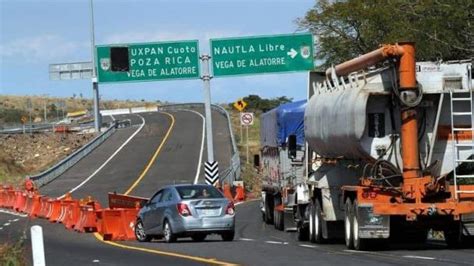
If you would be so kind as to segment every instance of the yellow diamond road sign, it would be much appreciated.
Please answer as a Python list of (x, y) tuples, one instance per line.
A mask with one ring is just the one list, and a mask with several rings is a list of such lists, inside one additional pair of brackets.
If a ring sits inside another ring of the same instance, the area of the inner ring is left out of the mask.
[(233, 106), (239, 111), (242, 112), (244, 110), (247, 105), (247, 103), (241, 99), (237, 100), (239, 101), (234, 102)]

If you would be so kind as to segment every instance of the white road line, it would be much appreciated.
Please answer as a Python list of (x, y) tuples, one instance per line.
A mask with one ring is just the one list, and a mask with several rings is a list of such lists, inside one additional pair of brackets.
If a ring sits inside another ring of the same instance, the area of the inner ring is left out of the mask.
[(203, 153), (205, 138), (205, 117), (200, 113), (194, 110), (182, 109), (184, 111), (192, 112), (198, 115), (202, 118), (202, 134), (201, 147), (199, 157), (196, 174), (194, 181), (194, 184), (197, 184), (199, 179), (202, 161)]
[(12, 221), (15, 222), (19, 221), (19, 219), (17, 218)]
[(410, 255), (406, 255), (402, 257), (407, 258), (418, 259), (429, 260), (434, 260), (437, 258), (429, 257), (422, 256)]
[(10, 211), (6, 210), (0, 209), (0, 213), (3, 213), (12, 215), (20, 217), (25, 217), (29, 216), (27, 214), (23, 214)]
[(265, 243), (272, 244), (286, 245), (289, 243), (287, 242), (272, 241), (265, 241)]
[[(69, 191), (68, 193), (71, 193), (78, 189), (88, 182), (91, 179), (115, 157), (137, 134), (141, 131), (145, 124), (145, 119), (141, 116), (137, 114), (142, 120), (142, 123), (138, 129), (120, 146), (103, 164), (98, 168), (88, 177), (82, 182), (78, 185)], [(63, 198), (67, 195), (65, 194), (61, 196), (60, 195), (59, 199)]]
[(7, 222), (8, 223), (4, 223), (3, 226), (9, 226), (11, 224)]
[(0, 227), (0, 230), (4, 229), (2, 228), (4, 227)]
[(300, 247), (313, 248), (317, 248), (317, 246), (304, 244), (299, 244)]
[(110, 115), (110, 116), (114, 122), (116, 120), (113, 115)]
[(240, 241), (256, 241), (254, 239), (244, 238), (239, 238)]

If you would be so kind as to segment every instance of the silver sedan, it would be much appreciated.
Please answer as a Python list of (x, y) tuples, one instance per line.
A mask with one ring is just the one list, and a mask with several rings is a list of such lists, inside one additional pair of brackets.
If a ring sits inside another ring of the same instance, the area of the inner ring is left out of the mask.
[(180, 237), (190, 237), (195, 241), (202, 241), (210, 234), (219, 234), (224, 241), (232, 241), (235, 233), (235, 209), (233, 203), (223, 196), (221, 192), (214, 187), (209, 185), (172, 185), (159, 190), (139, 211), (135, 227), (135, 231), (136, 239), (141, 242), (145, 242), (157, 237), (163, 237), (166, 242), (173, 242)]

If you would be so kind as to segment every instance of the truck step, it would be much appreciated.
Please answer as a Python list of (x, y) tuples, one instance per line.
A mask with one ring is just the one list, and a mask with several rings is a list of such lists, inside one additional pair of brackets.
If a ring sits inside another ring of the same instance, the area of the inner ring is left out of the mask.
[(456, 192), (458, 193), (473, 194), (474, 194), (474, 191), (459, 190)]
[(465, 160), (457, 160), (455, 161), (459, 163), (460, 161), (460, 163), (467, 162), (474, 162), (474, 159), (469, 159)]
[(473, 131), (474, 129), (474, 128), (453, 128), (453, 131)]
[(470, 112), (452, 112), (453, 115), (458, 116), (470, 116), (474, 113)]
[(456, 178), (474, 178), (474, 175), (456, 175)]
[(474, 143), (459, 143), (454, 145), (457, 147), (474, 147)]
[(454, 98), (453, 96), (452, 100), (455, 101), (471, 101), (472, 99), (468, 97), (464, 97)]
[(297, 231), (297, 227), (289, 227), (284, 229), (286, 230), (284, 231), (289, 232), (296, 232)]

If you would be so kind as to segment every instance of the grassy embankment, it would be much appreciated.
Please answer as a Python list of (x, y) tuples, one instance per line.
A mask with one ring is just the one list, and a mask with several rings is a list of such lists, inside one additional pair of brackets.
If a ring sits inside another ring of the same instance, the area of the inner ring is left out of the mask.
[(249, 152), (249, 163), (246, 162), (246, 130), (243, 126), (241, 132), (240, 120), (240, 116), (239, 112), (234, 110), (229, 111), (231, 118), (232, 126), (240, 154), (242, 173), (242, 178), (247, 189), (254, 192), (259, 192), (261, 185), (261, 181), (258, 177), (253, 165), (254, 154), (258, 154), (260, 146), (260, 112), (254, 113), (254, 124), (248, 128)]

